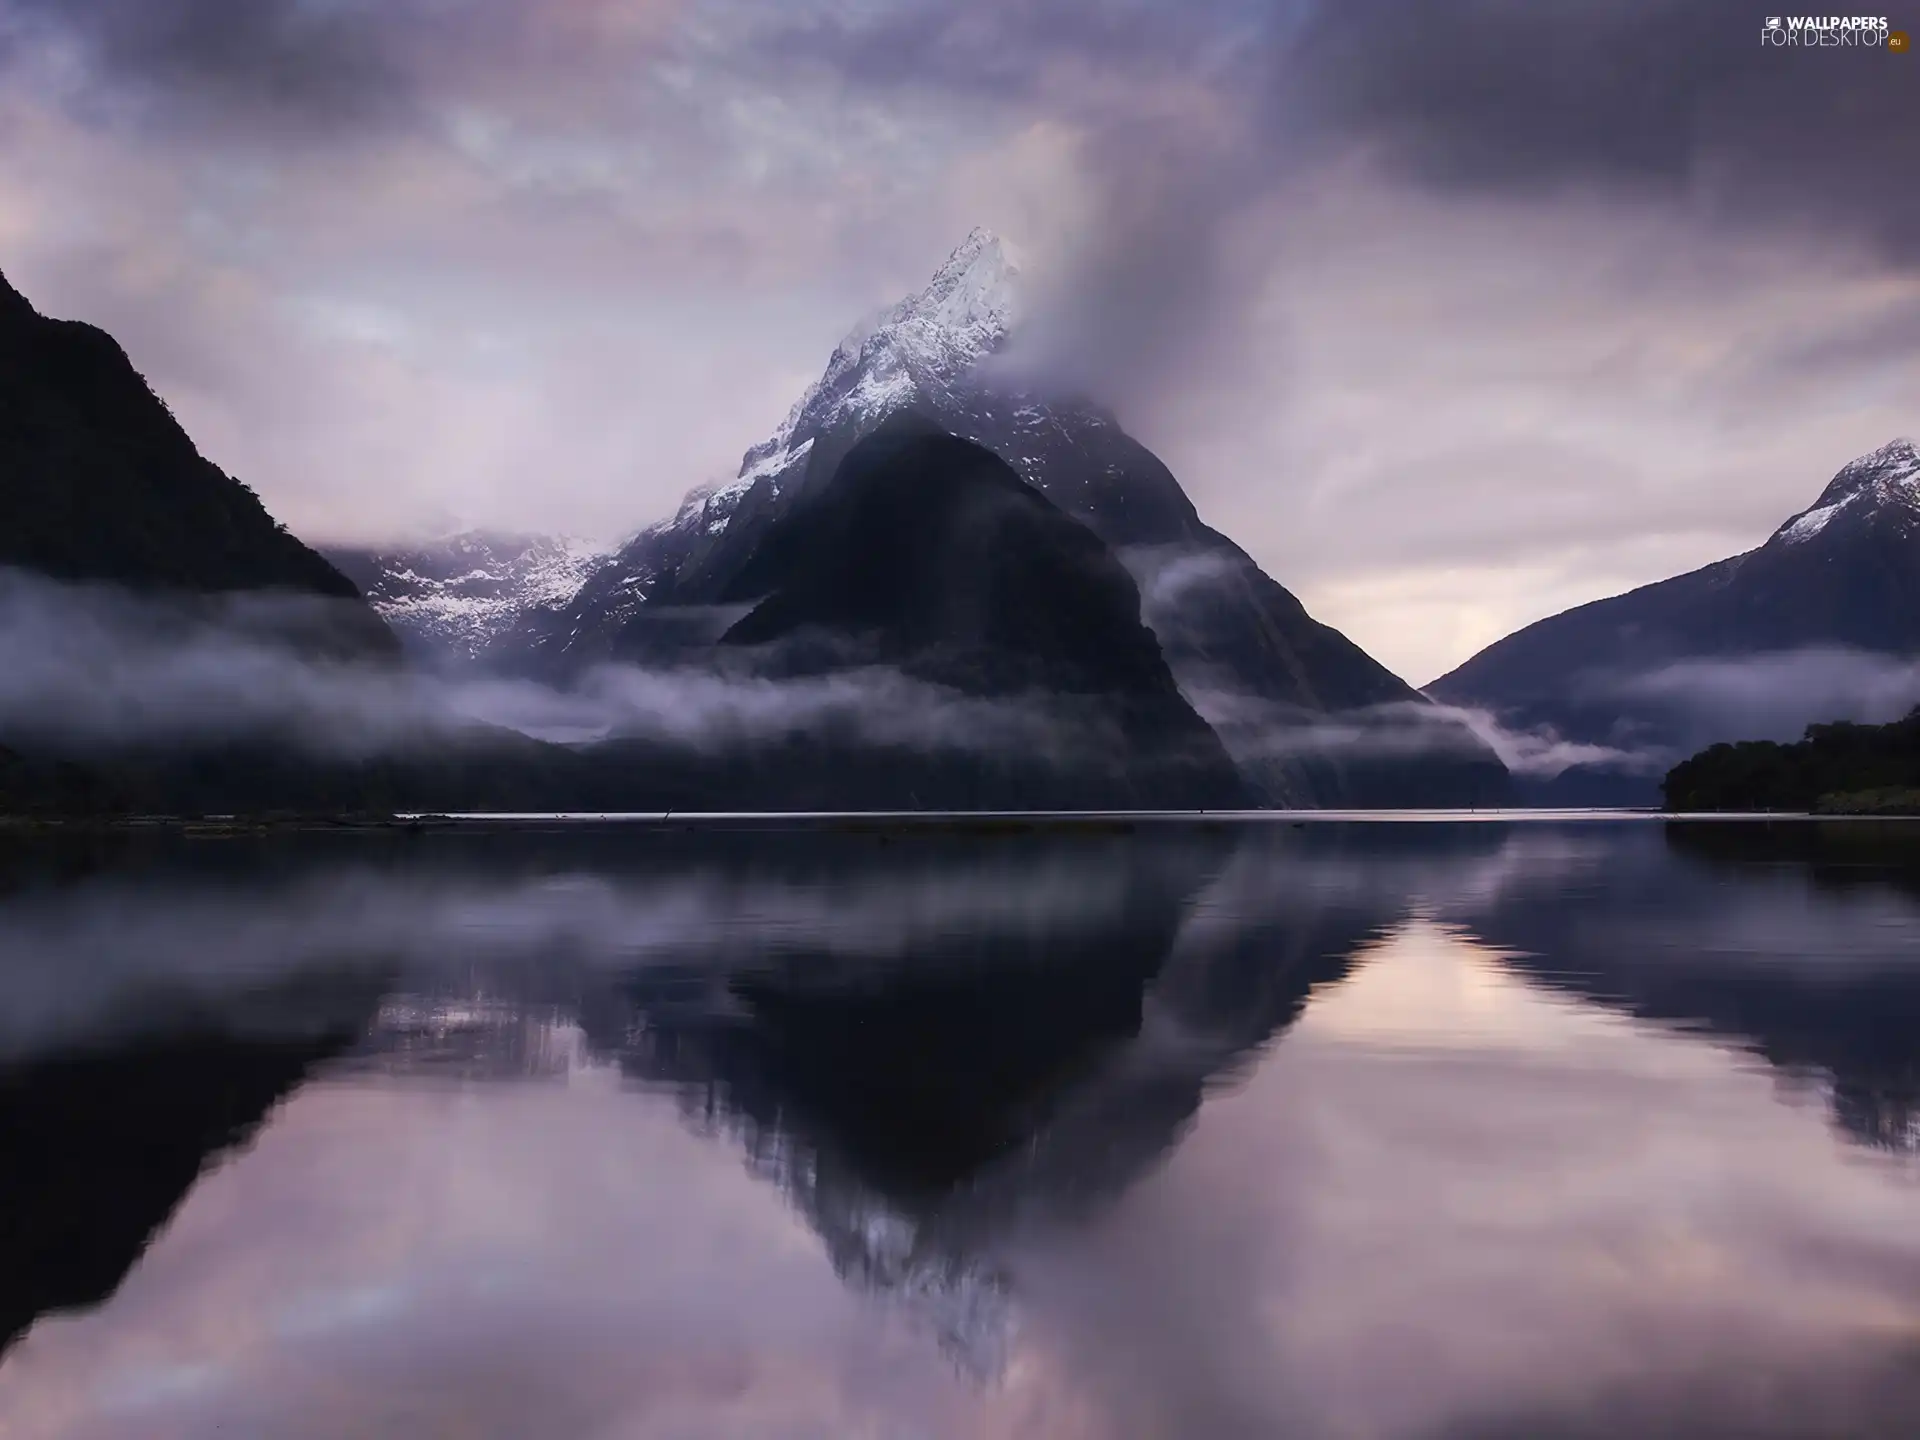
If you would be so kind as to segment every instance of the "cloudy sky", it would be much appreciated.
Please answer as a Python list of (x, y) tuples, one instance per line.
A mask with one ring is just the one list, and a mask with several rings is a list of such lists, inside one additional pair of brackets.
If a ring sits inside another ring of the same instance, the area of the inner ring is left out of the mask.
[(974, 224), (996, 228), (1080, 304), (1089, 378), (1178, 472), (1204, 512), (1325, 618), (1419, 684), (1526, 620), (1749, 547), (1813, 498), (1842, 461), (1920, 426), (1920, 59), (1872, 49), (1764, 49), (1761, 10), (1720, 0), (520, 0), (0, 0), (0, 269), (44, 311), (109, 327), (209, 453), (308, 539), (379, 539), (481, 524), (616, 538), (669, 511), (689, 486), (734, 472), (860, 315), (918, 286)]

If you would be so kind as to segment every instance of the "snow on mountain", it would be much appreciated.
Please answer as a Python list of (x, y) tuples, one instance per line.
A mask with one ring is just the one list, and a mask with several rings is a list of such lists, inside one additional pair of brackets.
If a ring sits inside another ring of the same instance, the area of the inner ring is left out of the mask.
[(777, 496), (781, 477), (803, 462), (816, 435), (841, 427), (869, 428), (917, 398), (941, 398), (986, 357), (1003, 344), (1015, 321), (1019, 267), (1004, 243), (990, 231), (977, 227), (943, 264), (925, 289), (855, 327), (835, 350), (820, 380), (808, 388), (773, 435), (747, 452), (736, 480), (706, 496), (706, 525), (716, 533), (757, 482), (769, 480)]
[(607, 658), (617, 636), (697, 554), (720, 540), (752, 494), (776, 503), (804, 469), (819, 436), (869, 431), (896, 410), (911, 404), (953, 400), (976, 365), (1003, 344), (1015, 323), (1019, 267), (1006, 245), (990, 231), (977, 227), (946, 260), (923, 290), (857, 325), (836, 347), (820, 379), (806, 389), (775, 433), (746, 452), (735, 479), (690, 490), (674, 515), (639, 532), (582, 582), (570, 603), (553, 615), (532, 614), (515, 642), (536, 666), (575, 667)]
[(802, 472), (817, 437), (830, 432), (867, 431), (904, 405), (950, 400), (976, 364), (1003, 344), (1014, 323), (1019, 267), (1002, 241), (988, 230), (976, 228), (949, 257), (923, 290), (856, 326), (837, 346), (820, 380), (808, 388), (773, 435), (747, 451), (734, 480), (691, 490), (673, 517), (646, 528), (609, 556), (579, 542), (543, 537), (506, 537), (474, 532), (413, 549), (381, 551), (330, 550), (329, 558), (359, 584), (379, 613), (415, 648), (467, 662), (511, 649), (515, 664), (527, 657), (603, 658), (607, 643), (696, 549), (723, 533), (748, 496), (761, 486), (777, 501), (792, 475)]
[(465, 662), (483, 661), (495, 644), (514, 631), (528, 613), (564, 607), (608, 558), (590, 542), (561, 537), (500, 535), (475, 531), (404, 549), (331, 549), (325, 552), (331, 561), (359, 585), (371, 604), (410, 648), (435, 658)]
[(1843, 466), (1812, 507), (1784, 523), (1774, 538), (1788, 544), (1804, 543), (1823, 533), (1836, 520), (1846, 515), (1864, 519), (1878, 514), (1907, 520), (1920, 519), (1920, 449), (1911, 438), (1900, 438)]

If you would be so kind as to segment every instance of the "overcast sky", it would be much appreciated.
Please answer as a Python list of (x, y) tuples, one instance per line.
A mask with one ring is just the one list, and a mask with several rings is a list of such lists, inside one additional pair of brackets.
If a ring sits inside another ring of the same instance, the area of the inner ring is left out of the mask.
[(1872, 49), (1764, 49), (1761, 10), (1721, 0), (548, 0), (0, 0), (0, 269), (44, 311), (108, 327), (213, 458), (307, 539), (378, 539), (482, 524), (616, 538), (671, 510), (689, 486), (733, 473), (862, 314), (919, 286), (974, 224), (994, 227), (1067, 288), (1085, 324), (1087, 378), (1170, 463), (1202, 509), (1316, 612), (1417, 684), (1530, 619), (1750, 547), (1811, 500), (1845, 459), (1920, 428), (1920, 58)]

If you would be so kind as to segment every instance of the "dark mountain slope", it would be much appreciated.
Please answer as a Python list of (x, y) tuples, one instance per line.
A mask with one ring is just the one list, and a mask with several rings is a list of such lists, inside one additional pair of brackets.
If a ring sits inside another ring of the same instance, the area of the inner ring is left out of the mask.
[[(1090, 784), (1086, 803), (1221, 807), (1245, 800), (1235, 772), (1220, 742), (1182, 696), (1152, 634), (1141, 621), (1138, 591), (1130, 574), (1092, 532), (1056, 508), (988, 450), (946, 434), (921, 417), (900, 415), (853, 448), (822, 487), (753, 553), (718, 598), (724, 603), (758, 602), (723, 638), (728, 646), (778, 646), (776, 664), (788, 674), (858, 665), (893, 665), (916, 678), (976, 697), (1024, 697), (1058, 719), (1066, 732), (1051, 765)], [(982, 757), (999, 773), (1021, 757)]]
[[(1311, 619), (1296, 597), (1265, 575), (1239, 547), (1204, 523), (1173, 475), (1160, 460), (1092, 406), (1040, 408), (980, 391), (927, 409), (935, 423), (1001, 457), (1036, 489), (1120, 555), (1146, 588), (1146, 616), (1177, 672), (1193, 675), (1208, 690), (1232, 690), (1315, 712), (1422, 699), (1338, 632)], [(762, 506), (749, 497), (734, 521), (687, 559), (663, 589), (662, 599), (690, 606), (752, 595), (755, 556), (869, 427), (862, 426), (812, 443), (797, 482)]]
[[(1703, 713), (1699, 697), (1650, 679), (1684, 661), (1741, 661), (1820, 648), (1908, 658), (1920, 653), (1920, 454), (1911, 440), (1898, 440), (1843, 467), (1812, 507), (1787, 522), (1760, 548), (1677, 577), (1568, 611), (1517, 631), (1426, 688), (1429, 694), (1453, 704), (1490, 708), (1515, 727), (1550, 726), (1573, 740), (1662, 752), (1669, 761), (1711, 741), (1768, 738), (1773, 717), (1757, 706), (1730, 715), (1725, 705)], [(1807, 714), (1785, 725), (1789, 735), (1811, 719), (1835, 718), (1833, 714)], [(1823, 698), (1808, 692), (1809, 706)]]
[[(352, 582), (273, 520), (254, 494), (199, 455), (190, 439), (109, 335), (93, 326), (43, 317), (0, 277), (0, 563), (67, 579), (104, 581), (142, 589), (162, 588), (199, 593), (277, 588), (358, 602)], [(369, 614), (366, 634), (378, 645), (383, 630)]]
[(1118, 688), (1177, 700), (1178, 691), (1151, 632), (1138, 619), (1139, 595), (1131, 576), (1093, 532), (1064, 514), (990, 451), (913, 416), (889, 420), (845, 458), (827, 491), (755, 551), (723, 591), (722, 601), (763, 600), (726, 637), (737, 643), (766, 642), (810, 623), (871, 636), (888, 660), (913, 662), (930, 653), (953, 658), (918, 661), (951, 672), (967, 687), (996, 691), (1035, 686), (1100, 693)]

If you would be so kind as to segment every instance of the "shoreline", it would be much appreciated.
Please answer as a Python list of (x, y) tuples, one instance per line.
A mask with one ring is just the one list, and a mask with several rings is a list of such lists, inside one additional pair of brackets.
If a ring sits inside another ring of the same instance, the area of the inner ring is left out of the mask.
[(1074, 831), (1125, 834), (1144, 826), (1203, 826), (1208, 828), (1366, 824), (1706, 823), (1747, 825), (1920, 820), (1920, 812), (1873, 810), (1678, 812), (1597, 808), (1589, 809), (1000, 812), (859, 811), (679, 812), (543, 812), (407, 813), (379, 816), (332, 814), (215, 815), (211, 816), (0, 814), (0, 835), (107, 833), (164, 833), (212, 837), (304, 832), (407, 835), (536, 831), (541, 829), (710, 830), (745, 826), (871, 832), (921, 831), (984, 835)]

